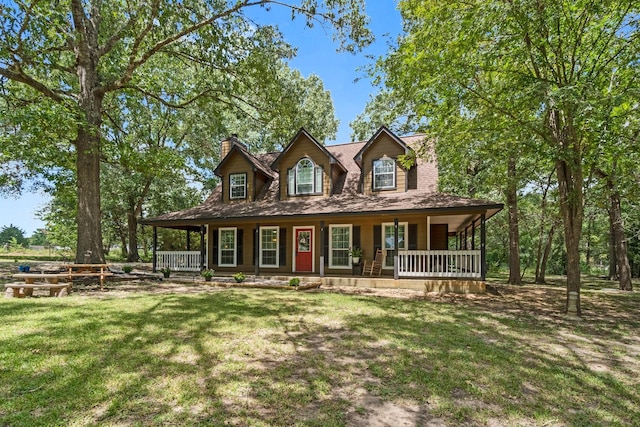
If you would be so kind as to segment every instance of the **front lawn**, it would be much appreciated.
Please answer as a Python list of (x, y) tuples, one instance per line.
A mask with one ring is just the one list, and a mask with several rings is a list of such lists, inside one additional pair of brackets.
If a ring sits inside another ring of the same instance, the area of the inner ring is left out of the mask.
[(0, 299), (0, 425), (204, 425), (277, 426), (458, 425), (640, 425), (640, 294), (596, 291), (582, 293), (585, 321), (567, 321), (560, 314), (563, 292), (552, 288), (516, 288), (497, 286), (498, 293), (484, 296), (420, 296), (407, 300), (360, 294), (350, 295), (324, 291), (314, 293), (215, 289), (200, 293), (86, 293), (64, 298)]

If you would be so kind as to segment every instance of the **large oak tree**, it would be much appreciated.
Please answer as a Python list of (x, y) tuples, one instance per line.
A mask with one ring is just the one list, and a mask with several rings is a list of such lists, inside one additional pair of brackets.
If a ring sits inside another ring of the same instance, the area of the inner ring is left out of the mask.
[[(194, 99), (216, 93), (218, 87), (170, 85), (181, 93), (167, 93), (157, 79), (172, 77), (174, 84), (180, 76), (167, 76), (155, 67), (159, 57), (189, 62), (206, 69), (218, 69), (226, 78), (220, 83), (232, 88), (237, 80), (228, 66), (243, 60), (249, 53), (265, 47), (267, 43), (280, 40), (280, 32), (268, 26), (260, 26), (246, 15), (252, 7), (286, 7), (309, 23), (320, 22), (332, 25), (343, 49), (352, 50), (370, 41), (362, 0), (302, 0), (295, 2), (268, 0), (195, 0), (179, 1), (165, 0), (135, 1), (69, 0), (21, 0), (0, 5), (0, 77), (26, 86), (49, 104), (61, 105), (73, 117), (73, 135), (69, 134), (77, 177), (77, 219), (78, 231), (76, 261), (100, 262), (104, 260), (101, 235), (100, 192), (101, 129), (105, 99), (124, 89), (135, 90), (168, 102), (187, 103)], [(56, 123), (46, 123), (55, 128)]]

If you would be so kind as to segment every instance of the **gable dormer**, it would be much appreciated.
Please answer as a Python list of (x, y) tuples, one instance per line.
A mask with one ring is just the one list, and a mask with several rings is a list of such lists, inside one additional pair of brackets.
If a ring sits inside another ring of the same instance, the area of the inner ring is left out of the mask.
[(327, 197), (331, 195), (335, 178), (347, 172), (346, 168), (323, 146), (314, 139), (305, 129), (301, 128), (291, 141), (273, 162), (271, 168), (279, 172), (280, 196), (282, 200), (290, 197), (309, 196)]
[(269, 182), (274, 179), (275, 174), (249, 153), (245, 145), (238, 141), (235, 135), (221, 142), (221, 161), (214, 171), (215, 174), (221, 178), (222, 192), (222, 199), (223, 203), (252, 201), (256, 200), (256, 197)]
[(354, 159), (361, 170), (361, 188), (363, 194), (372, 194), (380, 192), (405, 192), (409, 187), (409, 171), (405, 170), (398, 162), (398, 156), (410, 154), (411, 150), (405, 143), (385, 126), (381, 126), (356, 155)]

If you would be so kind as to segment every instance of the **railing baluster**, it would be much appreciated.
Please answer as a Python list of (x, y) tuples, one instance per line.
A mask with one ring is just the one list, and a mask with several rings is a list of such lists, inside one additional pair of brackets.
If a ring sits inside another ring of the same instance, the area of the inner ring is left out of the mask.
[(398, 251), (399, 275), (403, 277), (464, 277), (479, 278), (481, 274), (480, 269), (480, 250), (455, 250), (451, 251), (447, 250), (413, 250), (411, 251)]

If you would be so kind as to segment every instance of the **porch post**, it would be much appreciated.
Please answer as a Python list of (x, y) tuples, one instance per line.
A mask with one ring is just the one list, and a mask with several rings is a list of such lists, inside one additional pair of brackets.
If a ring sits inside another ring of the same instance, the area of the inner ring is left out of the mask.
[(152, 256), (153, 260), (152, 261), (152, 271), (155, 273), (157, 270), (156, 247), (157, 249), (157, 227), (153, 226), (152, 250)]
[(187, 251), (191, 251), (190, 236), (190, 232), (187, 228), (186, 233), (186, 245), (187, 245), (186, 249)]
[(475, 230), (476, 232), (475, 223), (475, 219), (472, 223), (472, 234), (471, 249), (474, 250), (475, 250)]
[[(394, 278), (396, 281), (399, 277), (399, 268), (398, 264), (399, 254), (398, 255), (399, 247), (399, 235), (398, 237), (399, 232), (398, 219), (394, 217)], [(406, 234), (407, 230), (405, 230), (405, 240), (406, 238)]]
[(431, 224), (431, 220), (430, 216), (427, 216), (427, 250), (431, 250), (431, 237), (430, 232)]
[(259, 260), (260, 253), (259, 249), (260, 241), (260, 224), (256, 222), (256, 226), (254, 232), (254, 270), (255, 276), (258, 276), (260, 271), (259, 268), (260, 258)]
[[(472, 222), (472, 231), (471, 250), (475, 250), (475, 237), (476, 233), (475, 222), (475, 218)], [(474, 270), (475, 272), (476, 264), (475, 266), (476, 261), (475, 257), (471, 257), (471, 264), (472, 270)]]
[(468, 227), (465, 227), (464, 232), (464, 242), (463, 249), (466, 250), (468, 249), (468, 237), (467, 233)]
[(320, 277), (324, 277), (324, 268), (325, 266), (324, 253), (325, 241), (324, 243), (325, 233), (325, 226), (324, 221), (320, 221), (320, 262), (319, 269)]
[(481, 214), (481, 223), (480, 221), (481, 229), (481, 280), (486, 280), (486, 270), (487, 272), (486, 258), (486, 213)]
[[(204, 224), (203, 226), (202, 224), (200, 227), (200, 270), (203, 271), (205, 266), (205, 233), (206, 233)], [(188, 230), (187, 233), (189, 233)], [(189, 238), (188, 241), (189, 243)]]

